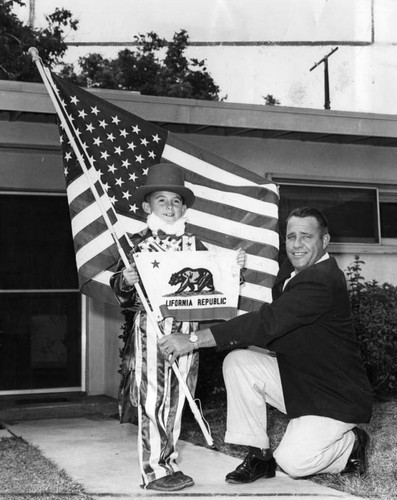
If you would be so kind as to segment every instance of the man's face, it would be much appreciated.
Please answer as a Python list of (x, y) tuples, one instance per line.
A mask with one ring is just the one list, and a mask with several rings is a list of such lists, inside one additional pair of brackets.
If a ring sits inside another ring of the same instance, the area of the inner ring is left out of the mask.
[(311, 216), (302, 218), (292, 216), (288, 222), (286, 234), (286, 247), (287, 255), (296, 272), (303, 270), (317, 262), (325, 253), (330, 239), (329, 234), (322, 235), (317, 219)]
[(187, 207), (183, 202), (182, 197), (178, 194), (166, 191), (154, 191), (156, 192), (150, 193), (148, 201), (142, 202), (142, 207), (147, 214), (153, 213), (167, 223), (172, 224), (182, 217), (186, 211)]

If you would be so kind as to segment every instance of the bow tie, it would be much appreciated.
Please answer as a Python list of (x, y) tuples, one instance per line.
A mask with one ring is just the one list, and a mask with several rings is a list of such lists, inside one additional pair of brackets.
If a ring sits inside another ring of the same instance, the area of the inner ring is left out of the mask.
[(179, 237), (177, 235), (173, 234), (168, 234), (164, 232), (164, 231), (160, 229), (157, 233), (157, 237), (161, 240), (167, 239), (170, 240), (177, 240)]

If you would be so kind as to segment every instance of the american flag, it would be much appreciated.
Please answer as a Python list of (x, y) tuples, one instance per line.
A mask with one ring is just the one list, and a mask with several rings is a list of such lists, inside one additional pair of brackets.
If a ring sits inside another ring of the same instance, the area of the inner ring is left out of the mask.
[(278, 190), (276, 185), (253, 173), (212, 153), (181, 139), (174, 134), (136, 116), (57, 76), (52, 75), (56, 96), (98, 195), (95, 199), (88, 178), (83, 172), (75, 152), (65, 134), (64, 128), (60, 127), (63, 160), (80, 288), (81, 292), (97, 299), (115, 304), (113, 293), (109, 285), (109, 278), (116, 268), (120, 255), (100, 209), (101, 204), (109, 218), (125, 252), (129, 252), (128, 237), (144, 228), (146, 216), (134, 200), (135, 189), (144, 183), (149, 167), (161, 161), (176, 163), (184, 170), (186, 186), (194, 192), (197, 200), (187, 213), (188, 221), (187, 231), (193, 233), (211, 250), (221, 247), (232, 251), (242, 247), (247, 252), (247, 264), (243, 274), (244, 282), (240, 290), (239, 312), (256, 310), (263, 301), (271, 302), (271, 288), (278, 270)]

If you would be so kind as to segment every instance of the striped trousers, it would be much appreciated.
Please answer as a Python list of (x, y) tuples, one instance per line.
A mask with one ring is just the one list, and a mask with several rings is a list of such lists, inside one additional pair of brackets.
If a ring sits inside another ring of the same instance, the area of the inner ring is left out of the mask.
[[(182, 413), (185, 401), (185, 395), (179, 387), (179, 383), (171, 366), (162, 356), (158, 349), (156, 334), (145, 312), (141, 312), (136, 315), (134, 328), (135, 342), (135, 385), (132, 396), (133, 402), (138, 408), (138, 453), (140, 470), (144, 487), (150, 482), (180, 470), (177, 463), (178, 453), (176, 446), (181, 430)], [(181, 374), (193, 396), (196, 385), (198, 372), (198, 351), (185, 356), (180, 357), (177, 363)], [(161, 325), (165, 334), (177, 331), (188, 335), (197, 325), (192, 322), (176, 322), (171, 318), (166, 318)]]

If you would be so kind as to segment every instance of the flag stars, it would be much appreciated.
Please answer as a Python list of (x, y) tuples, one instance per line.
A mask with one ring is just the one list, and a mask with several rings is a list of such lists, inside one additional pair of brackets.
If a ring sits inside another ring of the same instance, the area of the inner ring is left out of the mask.
[(87, 114), (84, 110), (84, 109), (80, 110), (78, 112), (79, 117), (85, 119), (85, 118), (87, 115)]
[(122, 161), (122, 166), (128, 169), (128, 168), (131, 164), (128, 159)]
[(68, 168), (64, 168), (64, 173), (65, 179), (67, 177), (69, 172), (68, 173)]
[(131, 196), (132, 196), (129, 191), (124, 191), (126, 192), (122, 192), (122, 198), (126, 199), (128, 201)]
[(135, 161), (141, 164), (144, 160), (142, 156), (140, 154), (139, 156), (135, 156), (136, 160)]
[(148, 173), (148, 169), (149, 167), (145, 168), (142, 170), (142, 175), (147, 175)]
[(121, 147), (120, 146), (116, 146), (118, 147), (115, 147), (115, 154), (121, 155), (123, 151)]
[(75, 104), (76, 106), (79, 101), (77, 98), (77, 96), (73, 96), (71, 99), (71, 103)]
[(112, 133), (108, 134), (107, 135), (107, 139), (112, 142), (116, 139), (115, 138)]
[(106, 152), (108, 151), (102, 151), (101, 154), (101, 158), (105, 160), (106, 162), (107, 160), (107, 159), (110, 155)]
[(137, 177), (135, 173), (133, 171), (130, 175), (129, 173), (129, 180), (132, 180), (134, 182), (136, 181)]
[(112, 165), (108, 165), (108, 171), (114, 174), (117, 169), (114, 165), (113, 163)]
[(129, 211), (135, 213), (136, 213), (138, 209), (136, 205), (136, 204), (132, 205), (129, 205)]
[(124, 129), (119, 131), (121, 136), (125, 138), (128, 134), (128, 132)]
[(113, 196), (109, 196), (109, 199), (113, 206), (114, 204), (115, 206), (116, 201), (117, 201), (115, 197)]
[(134, 143), (135, 142), (130, 142), (132, 143), (128, 143), (128, 149), (132, 149), (130, 150), (134, 151), (136, 147)]
[(71, 152), (66, 152), (65, 156), (64, 157), (64, 158), (67, 162), (72, 159), (72, 155)]
[(154, 142), (159, 143), (160, 141), (160, 136), (159, 138), (158, 134), (152, 136)]
[(141, 139), (141, 145), (142, 145), (146, 147), (148, 144), (148, 142), (146, 138), (142, 138), (144, 139)]
[(117, 115), (113, 117), (112, 118), (112, 123), (115, 123), (113, 124), (119, 125), (117, 124), (121, 121), (120, 120)]
[(121, 187), (124, 183), (124, 182), (121, 177), (115, 180), (115, 184)]
[(108, 125), (108, 123), (104, 120), (100, 120), (99, 122), (99, 126), (105, 129)]
[(100, 139), (99, 135), (97, 138), (95, 138), (93, 142), (94, 142), (94, 144), (98, 146), (98, 148), (103, 141)]
[(134, 133), (139, 134), (140, 130), (141, 131), (138, 126), (139, 125), (136, 125), (132, 127)]
[(86, 130), (90, 132), (91, 134), (94, 129), (94, 126), (90, 123), (86, 125)]
[(93, 106), (95, 107), (91, 107), (91, 113), (95, 114), (96, 116), (99, 112), (99, 108), (98, 110), (97, 106)]
[(153, 151), (149, 151), (148, 154), (150, 158), (155, 159), (156, 156), (154, 152)]

